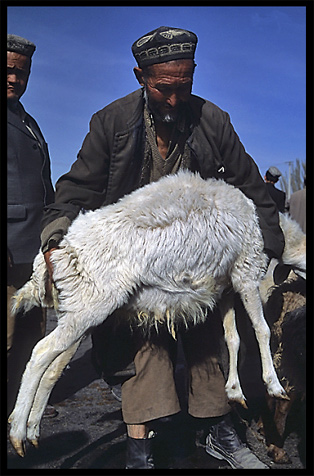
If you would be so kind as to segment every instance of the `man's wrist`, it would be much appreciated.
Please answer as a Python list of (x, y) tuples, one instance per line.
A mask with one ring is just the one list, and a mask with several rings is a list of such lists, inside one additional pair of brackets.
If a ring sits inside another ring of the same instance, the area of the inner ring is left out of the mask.
[(57, 240), (53, 238), (52, 238), (48, 240), (48, 241), (41, 249), (44, 254), (52, 249), (58, 248), (61, 240)]

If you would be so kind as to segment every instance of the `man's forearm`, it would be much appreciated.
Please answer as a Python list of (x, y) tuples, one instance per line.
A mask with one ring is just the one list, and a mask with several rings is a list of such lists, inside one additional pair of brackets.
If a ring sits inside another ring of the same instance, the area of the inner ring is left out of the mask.
[(54, 220), (43, 228), (41, 235), (41, 248), (44, 254), (50, 249), (55, 247), (61, 241), (63, 237), (66, 233), (72, 221), (67, 217), (61, 217)]

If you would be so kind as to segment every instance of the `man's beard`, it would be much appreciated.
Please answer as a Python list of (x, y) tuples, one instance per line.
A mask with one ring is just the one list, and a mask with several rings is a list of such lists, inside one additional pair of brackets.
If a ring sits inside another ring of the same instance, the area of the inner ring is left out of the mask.
[(156, 121), (158, 121), (166, 123), (172, 123), (176, 122), (178, 115), (178, 111), (174, 112), (173, 113), (169, 112), (162, 114), (151, 103), (151, 100), (150, 102), (145, 86), (143, 96), (147, 106), (149, 110), (153, 116)]

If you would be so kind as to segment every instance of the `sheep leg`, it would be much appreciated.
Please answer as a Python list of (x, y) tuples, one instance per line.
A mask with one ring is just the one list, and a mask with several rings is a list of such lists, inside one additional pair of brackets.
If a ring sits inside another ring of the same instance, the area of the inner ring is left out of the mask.
[(290, 395), (290, 401), (276, 401), (274, 420), (278, 433), (279, 434), (282, 439), (283, 437), (286, 425), (286, 421), (291, 408), (293, 403), (295, 399), (295, 394), (292, 392)]
[(241, 387), (237, 368), (238, 364), (238, 354), (240, 343), (240, 339), (237, 330), (236, 325), (233, 294), (231, 297), (230, 293), (226, 293), (219, 304), (223, 322), (225, 340), (226, 342), (229, 354), (229, 372), (227, 381), (225, 387), (228, 398), (232, 401), (235, 401), (239, 403), (245, 408), (247, 408), (244, 395)]
[(266, 442), (268, 449), (267, 454), (271, 457), (274, 462), (282, 464), (283, 463), (292, 463), (287, 453), (283, 448), (284, 442), (284, 433), (286, 424), (286, 420), (294, 400), (294, 396), (293, 392), (290, 396), (290, 401), (282, 400), (277, 400), (275, 406), (275, 413), (273, 417), (273, 423), (275, 427), (271, 433), (267, 434), (267, 438)]
[(40, 381), (27, 423), (27, 439), (33, 446), (38, 447), (39, 429), (41, 420), (52, 390), (55, 384), (60, 377), (63, 370), (69, 362), (79, 347), (81, 339), (74, 344), (67, 350), (59, 355), (46, 370)]
[(10, 440), (14, 448), (19, 455), (23, 457), (25, 454), (25, 445), (27, 430), (27, 423), (42, 376), (54, 360), (82, 337), (87, 329), (84, 328), (79, 335), (74, 335), (73, 327), (67, 326), (57, 327), (47, 336), (38, 342), (34, 348), (30, 359), (27, 365), (23, 375), (15, 407), (9, 418), (9, 422), (11, 423)]
[(240, 290), (240, 295), (245, 308), (252, 323), (258, 343), (260, 351), (262, 366), (262, 377), (269, 395), (275, 397), (288, 399), (285, 391), (281, 386), (275, 371), (270, 349), (270, 330), (264, 317), (261, 299), (259, 294), (258, 287), (247, 286), (246, 282), (245, 289)]
[(31, 357), (27, 365), (23, 375), (15, 407), (9, 418), (9, 422), (11, 423), (10, 440), (14, 448), (19, 455), (23, 457), (25, 453), (25, 444), (27, 432), (27, 422), (32, 409), (38, 388), (43, 375), (55, 359), (80, 340), (91, 327), (99, 325), (117, 308), (125, 303), (135, 281), (129, 280), (129, 290), (126, 285), (112, 279), (110, 282), (111, 287), (101, 299), (89, 300), (86, 308), (82, 309), (82, 301), (78, 300), (77, 305), (77, 310), (73, 304), (71, 312), (67, 312), (63, 311), (59, 318), (58, 326), (48, 335), (37, 343), (33, 350)]

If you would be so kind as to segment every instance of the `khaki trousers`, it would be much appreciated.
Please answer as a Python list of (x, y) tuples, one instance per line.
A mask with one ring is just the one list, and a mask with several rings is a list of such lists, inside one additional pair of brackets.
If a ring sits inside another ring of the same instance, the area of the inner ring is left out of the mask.
[(32, 264), (18, 264), (8, 269), (7, 290), (7, 414), (9, 415), (13, 409), (17, 395), (22, 375), (26, 365), (31, 355), (32, 350), (36, 343), (45, 335), (46, 323), (46, 310), (36, 307), (24, 315), (20, 313), (13, 317), (10, 309), (12, 296), (30, 277), (32, 270)]
[[(177, 413), (181, 410), (174, 377), (177, 344), (166, 329), (162, 329), (157, 333), (152, 331), (149, 341), (145, 341), (142, 335), (138, 332), (137, 339), (138, 350), (134, 359), (136, 374), (124, 382), (122, 386), (122, 410), (124, 422), (128, 424), (139, 424)], [(227, 414), (230, 410), (225, 390), (225, 380), (218, 361), (219, 347), (219, 337), (214, 330), (222, 326), (218, 315), (210, 314), (207, 322), (180, 333), (188, 372), (188, 411), (191, 416), (200, 418), (217, 417)]]

